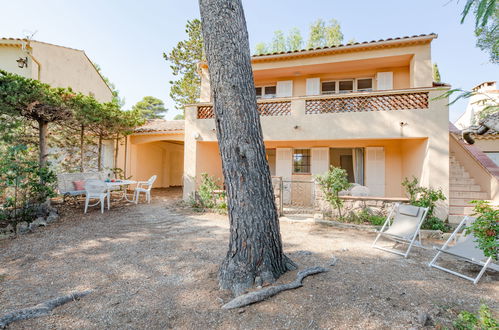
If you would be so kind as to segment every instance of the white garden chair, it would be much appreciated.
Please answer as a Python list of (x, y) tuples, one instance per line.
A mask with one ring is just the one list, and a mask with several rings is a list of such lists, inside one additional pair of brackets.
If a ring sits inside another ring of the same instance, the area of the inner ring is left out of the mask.
[[(464, 228), (474, 222), (476, 218), (470, 217), (465, 217), (454, 231), (452, 234), (441, 248), (435, 248), (438, 252), (429, 264), (430, 267), (436, 268), (471, 281), (476, 285), (488, 267), (499, 272), (499, 265), (492, 263), (492, 257), (487, 257), (484, 255), (482, 250), (477, 247), (476, 238), (472, 233), (465, 235)], [(481, 266), (481, 270), (475, 278), (467, 276), (461, 273), (457, 272), (436, 264), (437, 260), (442, 253), (446, 254), (459, 259)], [(451, 244), (453, 240), (455, 244)]]
[(157, 175), (153, 175), (148, 181), (139, 181), (137, 182), (137, 186), (134, 191), (134, 200), (137, 205), (140, 195), (141, 192), (145, 193), (146, 199), (146, 200), (149, 204), (151, 201), (151, 191), (153, 184), (157, 178)]
[[(105, 212), (104, 211), (105, 200), (107, 197), (108, 207), (108, 211), (110, 207), (110, 195), (108, 192), (108, 188), (105, 182), (100, 180), (87, 180), (85, 183), (85, 192), (86, 196), (84, 213), (87, 213), (88, 206), (95, 206), (101, 203), (101, 213)], [(95, 204), (90, 204), (90, 199), (99, 199)]]
[[(373, 243), (372, 247), (389, 252), (397, 254), (402, 256), (407, 257), (412, 247), (416, 243), (421, 244), (420, 229), (425, 219), (428, 212), (428, 208), (419, 207), (397, 203), (396, 203), (391, 211)], [(409, 244), (407, 250), (402, 251), (377, 245), (377, 243), (380, 237), (386, 238), (401, 243)], [(419, 237), (419, 243), (415, 239)]]

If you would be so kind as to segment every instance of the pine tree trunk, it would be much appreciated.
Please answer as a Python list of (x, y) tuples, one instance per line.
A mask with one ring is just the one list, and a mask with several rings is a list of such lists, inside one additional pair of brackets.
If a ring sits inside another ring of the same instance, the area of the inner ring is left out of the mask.
[(42, 168), (46, 166), (47, 162), (47, 142), (48, 126), (48, 122), (40, 119), (39, 121), (38, 119), (39, 131), (39, 164), (40, 168)]
[(102, 169), (102, 136), (103, 135), (99, 134), (98, 139), (98, 171), (99, 173)]
[(289, 269), (294, 269), (295, 265), (284, 255), (280, 233), (278, 215), (275, 203), (269, 167), (266, 158), (259, 115), (257, 109), (247, 30), (241, 0), (199, 0), (205, 49), (209, 69), (212, 97), (224, 178), (228, 200), (228, 212), (230, 223), (230, 235), (229, 250), (219, 270), (219, 283), (221, 288), (231, 290), (235, 295), (239, 295), (256, 283), (265, 282), (272, 283)]
[(80, 138), (80, 172), (84, 172), (84, 142), (85, 126), (83, 125), (81, 125)]
[(115, 145), (114, 162), (113, 166), (115, 167), (113, 168), (117, 168), (118, 157), (119, 147), (119, 134), (116, 134)]

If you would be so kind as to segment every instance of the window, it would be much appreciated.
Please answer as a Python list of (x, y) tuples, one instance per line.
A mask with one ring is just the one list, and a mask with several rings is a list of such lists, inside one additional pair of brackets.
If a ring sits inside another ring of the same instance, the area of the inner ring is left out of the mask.
[(311, 160), (310, 149), (294, 149), (293, 154), (293, 173), (296, 174), (309, 174), (310, 172), (310, 162)]
[(339, 93), (349, 93), (353, 92), (353, 80), (346, 80), (342, 81), (339, 81)]
[(357, 79), (357, 91), (362, 91), (360, 92), (367, 91), (371, 91), (373, 90), (372, 86), (373, 86), (372, 78), (363, 78), (361, 79)]
[(322, 82), (321, 87), (321, 94), (332, 94), (336, 93), (336, 82), (334, 81), (330, 81), (326, 82)]
[(256, 97), (259, 98), (263, 97), (262, 96), (262, 89), (264, 88), (260, 87), (256, 87), (255, 89), (256, 93)]
[(265, 86), (263, 87), (256, 87), (255, 89), (257, 98), (275, 98), (276, 96), (276, 86)]

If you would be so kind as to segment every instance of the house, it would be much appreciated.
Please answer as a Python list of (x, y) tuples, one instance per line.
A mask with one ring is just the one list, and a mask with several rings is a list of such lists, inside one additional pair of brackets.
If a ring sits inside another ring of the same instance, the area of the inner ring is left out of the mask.
[(99, 102), (107, 102), (112, 100), (113, 96), (112, 92), (109, 87), (84, 51), (38, 41), (28, 39), (8, 38), (0, 38), (0, 69), (9, 72), (17, 74), (27, 78), (35, 79), (55, 87), (70, 87), (74, 90), (81, 93), (94, 96)]
[[(466, 129), (478, 123), (478, 118), (483, 109), (488, 105), (499, 105), (499, 90), (497, 89), (495, 81), (487, 81), (476, 86), (471, 90), (476, 93), (476, 94), (471, 97), (465, 111), (454, 124), (460, 130)], [(483, 134), (474, 136), (476, 147), (482, 151), (498, 165), (499, 165), (499, 132), (492, 129)]]
[[(35, 79), (55, 87), (71, 87), (74, 91), (91, 96), (101, 102), (110, 102), (113, 98), (113, 93), (95, 66), (83, 50), (75, 49), (28, 39), (8, 38), (0, 38), (0, 69), (20, 75), (26, 78)], [(102, 158), (103, 166), (109, 168), (113, 168), (113, 141), (105, 141)], [(54, 154), (53, 164), (58, 164), (64, 157), (64, 150), (51, 149), (49, 153)]]
[[(463, 153), (460, 143), (449, 131), (448, 100), (435, 98), (449, 89), (448, 85), (434, 83), (432, 79), (431, 44), (438, 35), (428, 34), (296, 51), (256, 55), (252, 57), (255, 86), (268, 161), (272, 175), (282, 181), (282, 199), (284, 204), (306, 207), (313, 204), (315, 187), (313, 176), (327, 171), (330, 165), (339, 166), (346, 170), (350, 181), (368, 187), (370, 196), (389, 199), (406, 196), (401, 184), (404, 178), (418, 177), (422, 185), (441, 189), (448, 198), (441, 208), (440, 217), (445, 218), (450, 211), (452, 222), (471, 210), (465, 204), (467, 200), (479, 198), (488, 199), (499, 198), (499, 186), (491, 183), (497, 177), (488, 177), (486, 172), (481, 179), (483, 187), (470, 180), (469, 174), (454, 155)], [(130, 136), (123, 154), (127, 173), (142, 181), (153, 174), (161, 174), (156, 187), (166, 187), (179, 184), (178, 157), (183, 157), (183, 195), (186, 200), (198, 187), (202, 172), (222, 179), (222, 169), (215, 129), (213, 106), (210, 102), (210, 85), (207, 63), (200, 63), (199, 71), (202, 78), (200, 103), (185, 107), (185, 124), (168, 121), (151, 122)], [(472, 154), (470, 162), (476, 165), (476, 160)]]

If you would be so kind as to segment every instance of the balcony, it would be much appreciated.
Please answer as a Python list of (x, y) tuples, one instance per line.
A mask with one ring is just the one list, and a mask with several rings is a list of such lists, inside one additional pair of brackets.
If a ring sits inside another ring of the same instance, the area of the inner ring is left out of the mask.
[[(430, 100), (429, 99), (429, 90), (416, 89), (418, 90), (405, 90), (383, 91), (354, 93), (316, 96), (258, 100), (258, 110), (261, 116), (287, 116), (292, 114), (292, 103), (298, 101), (305, 101), (304, 113), (307, 115), (314, 114), (324, 114), (358, 112), (389, 111), (428, 109)], [(214, 118), (213, 106), (208, 104), (197, 105), (197, 119), (207, 119)]]
[[(448, 99), (434, 99), (443, 94), (446, 89), (438, 87), (398, 90), (392, 90), (326, 95), (266, 99), (261, 99), (257, 101), (265, 141), (287, 141), (306, 140), (311, 141), (357, 139), (389, 139), (412, 138), (426, 138), (433, 135), (438, 135), (440, 139), (445, 139), (448, 134)], [(186, 131), (192, 129), (195, 135), (199, 134), (199, 141), (216, 141), (213, 105), (209, 103), (201, 103), (186, 107)]]

